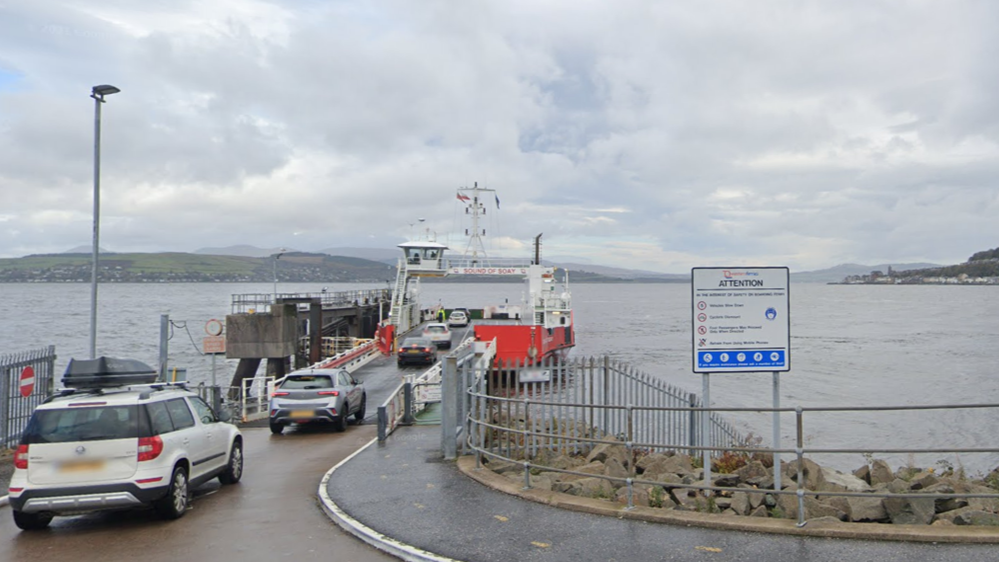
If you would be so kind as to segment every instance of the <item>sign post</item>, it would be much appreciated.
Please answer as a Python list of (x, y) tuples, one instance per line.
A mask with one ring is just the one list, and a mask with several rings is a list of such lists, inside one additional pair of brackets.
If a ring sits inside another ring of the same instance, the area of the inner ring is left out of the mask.
[[(705, 409), (709, 407), (708, 380), (709, 373), (730, 372), (773, 372), (773, 386), (774, 490), (780, 490), (780, 455), (776, 450), (780, 448), (779, 385), (779, 373), (790, 370), (789, 271), (788, 267), (738, 267), (724, 268), (692, 268), (693, 371), (703, 375)], [(704, 459), (706, 485), (710, 485), (710, 465), (706, 451)], [(708, 433), (706, 415), (705, 426), (702, 430), (702, 436)]]
[(203, 352), (212, 356), (212, 365), (211, 369), (213, 394), (212, 395), (212, 407), (217, 413), (221, 405), (221, 394), (217, 385), (216, 374), (216, 355), (226, 352), (226, 341), (223, 335), (223, 325), (218, 319), (210, 319), (205, 326), (205, 331), (208, 335), (203, 340)]

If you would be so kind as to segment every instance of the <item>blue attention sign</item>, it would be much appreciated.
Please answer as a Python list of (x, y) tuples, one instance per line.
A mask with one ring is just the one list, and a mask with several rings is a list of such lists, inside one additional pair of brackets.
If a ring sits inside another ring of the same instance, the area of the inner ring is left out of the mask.
[(697, 355), (697, 369), (725, 369), (740, 368), (764, 370), (786, 367), (786, 350), (763, 349), (759, 350), (745, 349), (737, 350), (722, 350), (700, 351)]

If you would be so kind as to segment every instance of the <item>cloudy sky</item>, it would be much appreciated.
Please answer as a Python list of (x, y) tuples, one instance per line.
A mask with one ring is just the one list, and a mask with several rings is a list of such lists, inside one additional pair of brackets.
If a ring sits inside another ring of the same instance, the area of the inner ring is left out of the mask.
[(999, 2), (874, 1), (808, 2), (777, 0), (684, 2), (555, 0), (462, 1), (172, 0), (0, 0), (0, 258), (63, 251), (89, 243), (92, 235), (94, 84), (111, 84), (121, 89), (103, 105), (101, 247), (116, 252), (186, 251), (244, 243), (265, 248), (395, 247), (423, 225), (456, 248), (465, 246), (456, 189), (477, 183), (496, 190), (502, 205), (489, 204), (485, 224), (493, 254), (527, 255), (531, 237), (543, 231), (545, 256), (583, 258), (597, 264), (679, 273), (709, 265), (788, 265), (795, 272), (843, 263), (961, 262), (977, 251), (999, 245)]

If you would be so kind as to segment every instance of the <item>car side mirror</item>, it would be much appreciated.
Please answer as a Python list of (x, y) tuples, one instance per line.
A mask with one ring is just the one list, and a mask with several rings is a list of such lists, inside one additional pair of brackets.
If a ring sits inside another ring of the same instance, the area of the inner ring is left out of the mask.
[(217, 417), (219, 421), (224, 422), (229, 422), (232, 418), (230, 413), (227, 409), (223, 409), (217, 412)]
[(357, 380), (352, 377), (351, 380), (352, 385), (357, 385), (360, 383)]

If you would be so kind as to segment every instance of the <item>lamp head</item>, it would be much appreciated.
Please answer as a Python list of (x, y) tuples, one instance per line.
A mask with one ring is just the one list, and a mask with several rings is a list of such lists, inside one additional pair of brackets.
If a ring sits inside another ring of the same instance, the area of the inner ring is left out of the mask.
[(120, 89), (114, 86), (104, 84), (106, 85), (97, 85), (92, 88), (92, 97), (99, 97), (103, 98), (104, 96), (119, 93)]

